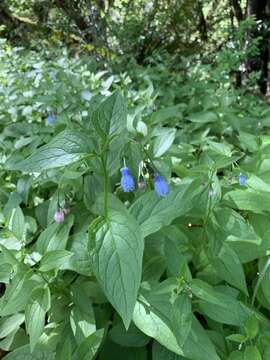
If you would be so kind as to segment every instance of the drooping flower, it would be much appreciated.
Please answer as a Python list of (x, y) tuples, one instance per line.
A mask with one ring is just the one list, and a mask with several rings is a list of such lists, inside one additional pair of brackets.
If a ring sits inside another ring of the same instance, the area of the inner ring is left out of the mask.
[(120, 169), (121, 175), (121, 187), (124, 193), (125, 192), (130, 192), (134, 190), (135, 186), (134, 180), (132, 176), (129, 173), (129, 169), (126, 167), (124, 167)]
[(142, 174), (141, 176), (140, 174), (138, 184), (138, 189), (142, 191), (144, 191), (146, 187), (146, 183), (144, 178)]
[(47, 120), (48, 124), (50, 124), (50, 125), (54, 123), (55, 119), (53, 115), (48, 115)]
[(168, 184), (162, 176), (158, 175), (157, 174), (154, 178), (154, 187), (155, 191), (159, 197), (163, 197), (167, 195), (169, 192), (169, 188)]
[(63, 222), (64, 220), (64, 216), (65, 216), (64, 212), (60, 209), (58, 208), (55, 213), (54, 215), (54, 219), (57, 224), (59, 224)]
[(244, 176), (241, 172), (238, 178), (239, 184), (240, 186), (244, 186), (246, 183), (246, 179), (245, 174)]

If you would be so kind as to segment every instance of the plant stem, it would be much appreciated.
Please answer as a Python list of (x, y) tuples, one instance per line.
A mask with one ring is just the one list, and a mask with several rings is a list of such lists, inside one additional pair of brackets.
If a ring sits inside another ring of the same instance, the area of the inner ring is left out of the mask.
[(252, 297), (251, 306), (253, 307), (254, 305), (255, 299), (260, 286), (263, 279), (266, 274), (267, 271), (270, 265), (270, 258), (269, 256), (259, 276), (259, 278), (254, 289), (254, 292)]
[(107, 164), (107, 145), (103, 154), (101, 157), (101, 161), (103, 169), (104, 179), (104, 216), (106, 220), (108, 217), (108, 187), (109, 183), (108, 181)]

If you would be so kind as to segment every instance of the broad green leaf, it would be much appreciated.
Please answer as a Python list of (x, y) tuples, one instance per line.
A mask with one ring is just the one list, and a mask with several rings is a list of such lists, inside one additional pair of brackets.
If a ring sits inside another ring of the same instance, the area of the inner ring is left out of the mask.
[(91, 137), (87, 133), (77, 130), (65, 130), (60, 133), (47, 144), (38, 149), (26, 159), (12, 166), (12, 170), (19, 170), (25, 172), (41, 172), (45, 170), (65, 166), (80, 160), (89, 155), (93, 149)]
[(6, 248), (12, 250), (19, 250), (22, 248), (23, 244), (23, 242), (18, 239), (15, 235), (14, 233), (7, 229), (2, 229), (4, 230), (0, 230), (0, 244), (4, 246)]
[(266, 253), (266, 249), (268, 248), (268, 244), (264, 244), (262, 240), (256, 233), (250, 223), (249, 223), (239, 214), (232, 209), (224, 208), (219, 208), (215, 210), (215, 217), (217, 228), (215, 227), (211, 233), (211, 236), (214, 242), (213, 246), (216, 247), (217, 244), (222, 244), (226, 241), (232, 250), (233, 249), (241, 261), (242, 262), (247, 262), (255, 259), (262, 256)]
[(240, 334), (233, 334), (226, 337), (226, 339), (227, 339), (234, 342), (240, 343), (244, 343), (247, 339), (248, 338), (244, 335)]
[(20, 313), (7, 317), (2, 317), (0, 321), (0, 338), (4, 338), (5, 337), (15, 330), (17, 330), (22, 323), (23, 323), (25, 318), (24, 315), (25, 314)]
[(90, 307), (85, 311), (78, 306), (76, 306), (71, 310), (70, 317), (70, 323), (73, 334), (79, 346), (81, 344), (84, 339), (88, 337), (96, 331), (96, 327), (94, 313), (91, 304), (91, 302), (88, 307)]
[(250, 310), (243, 304), (235, 298), (215, 289), (208, 284), (198, 279), (193, 279), (191, 284), (191, 288), (193, 295), (199, 298), (198, 305), (201, 312), (209, 317), (214, 320), (221, 323), (230, 325), (241, 326), (245, 323), (251, 314), (251, 310)]
[(111, 136), (116, 134), (120, 135), (125, 131), (126, 127), (126, 119), (127, 115), (126, 104), (120, 92), (121, 91), (117, 91), (103, 102), (102, 102), (98, 108), (94, 113), (92, 117), (92, 121), (94, 126), (96, 130), (102, 137), (107, 136)]
[(247, 190), (236, 190), (228, 192), (224, 197), (224, 202), (233, 208), (243, 210), (247, 210), (252, 211), (256, 213), (262, 213), (265, 211), (269, 211), (270, 194), (267, 192), (257, 191), (249, 189)]
[(32, 276), (32, 272), (30, 271), (26, 273), (20, 272), (14, 276), (12, 280), (10, 285), (8, 285), (4, 295), (0, 301), (0, 316), (10, 315), (18, 312), (24, 309), (31, 292), (34, 287), (38, 284), (36, 279)]
[(57, 348), (56, 357), (57, 360), (71, 360), (72, 358), (71, 340), (68, 338), (67, 337), (64, 341), (64, 342), (61, 347)]
[(55, 356), (53, 352), (47, 349), (45, 350), (41, 349), (37, 349), (32, 352), (29, 345), (25, 345), (25, 346), (19, 348), (13, 351), (5, 356), (5, 360), (55, 360)]
[(30, 345), (31, 351), (33, 351), (40, 337), (44, 330), (45, 320), (45, 316), (51, 305), (51, 300), (50, 291), (47, 285), (46, 287), (39, 287), (34, 289), (31, 294), (26, 307), (25, 314), (25, 319), (27, 332), (30, 337)]
[(153, 153), (155, 158), (162, 156), (170, 147), (173, 143), (175, 138), (176, 130), (177, 129), (162, 128), (157, 130), (154, 133), (154, 135), (158, 135), (155, 138), (153, 146)]
[[(155, 304), (152, 304), (153, 294), (149, 293), (146, 299), (146, 295), (145, 291), (143, 296), (142, 294), (139, 301), (136, 304), (134, 312), (133, 319), (137, 327), (147, 335), (153, 338), (169, 350), (178, 355), (184, 356), (189, 359), (198, 360), (212, 359), (213, 360), (219, 360), (214, 347), (210, 341), (206, 333), (194, 316), (190, 313), (191, 319), (191, 325), (190, 332), (185, 325), (181, 328), (178, 323), (177, 317), (173, 316), (172, 305), (170, 302), (170, 293), (162, 296), (156, 296)], [(180, 331), (184, 336), (183, 340), (186, 339), (181, 347), (178, 343), (183, 341), (179, 341), (179, 333)], [(178, 309), (180, 317), (182, 315), (180, 309)]]
[[(172, 313), (173, 315), (172, 305), (170, 302), (170, 294), (156, 295), (151, 297), (151, 293), (143, 290), (136, 304), (133, 316), (133, 321), (138, 328), (148, 336), (153, 338), (168, 349), (179, 355), (183, 355), (183, 351), (178, 341), (177, 336), (179, 334), (174, 334), (172, 327)], [(185, 333), (185, 336), (188, 335), (189, 325), (188, 325), (186, 333), (185, 328), (179, 329)], [(178, 323), (174, 323), (175, 327), (179, 325)]]
[(142, 267), (142, 260), (144, 244), (140, 229), (135, 219), (127, 213), (111, 212), (106, 220), (99, 219), (91, 224), (89, 230), (89, 242), (90, 254), (92, 261), (93, 270), (107, 297), (122, 318), (127, 329), (129, 326), (134, 308), (141, 279)]
[(244, 271), (241, 263), (237, 255), (234, 251), (228, 244), (224, 243), (216, 256), (213, 257), (212, 262), (214, 267), (217, 271), (219, 277), (225, 280), (232, 285), (236, 287), (242, 291), (247, 295), (248, 295)]
[(256, 346), (248, 346), (245, 348), (244, 355), (244, 360), (262, 360), (261, 354)]
[(60, 270), (65, 267), (66, 264), (68, 263), (69, 259), (73, 254), (70, 252), (66, 250), (53, 250), (55, 251), (50, 251), (48, 252), (42, 257), (39, 270), (43, 272), (49, 271), (55, 269)]
[(95, 332), (86, 338), (84, 340), (80, 345), (78, 348), (77, 353), (77, 358), (81, 360), (90, 360), (95, 359), (97, 353), (103, 339), (104, 333), (104, 329), (100, 329)]
[(8, 284), (12, 273), (12, 269), (13, 269), (11, 264), (7, 263), (2, 263), (4, 264), (0, 264), (0, 282)]
[(67, 264), (65, 264), (65, 269), (73, 270), (74, 271), (80, 274), (87, 276), (91, 276), (93, 272), (92, 271), (90, 255), (89, 254), (87, 244), (87, 234), (84, 232), (79, 232), (81, 233), (77, 233), (70, 237), (70, 243), (71, 243), (68, 249), (73, 255), (69, 258), (67, 260)]
[(150, 340), (150, 338), (141, 332), (132, 322), (128, 330), (126, 330), (124, 326), (120, 323), (113, 327), (112, 328), (109, 333), (109, 337), (116, 343), (122, 346), (127, 347), (142, 347), (146, 345)]
[(130, 213), (137, 218), (138, 221), (141, 226), (142, 232), (144, 237), (148, 236), (148, 235), (157, 231), (164, 226), (168, 225), (176, 218), (185, 215), (196, 204), (196, 200), (200, 195), (199, 185), (197, 181), (186, 180), (176, 187), (172, 187), (169, 194), (165, 198), (160, 198), (153, 192), (148, 192), (140, 197), (130, 208)]
[(154, 341), (152, 347), (152, 359), (155, 360), (180, 360), (184, 359), (183, 357), (174, 353), (170, 351), (165, 347), (160, 344), (156, 341)]
[(208, 111), (206, 112), (194, 113), (188, 116), (188, 118), (191, 122), (200, 123), (210, 123), (215, 122), (218, 120), (218, 116), (213, 112)]
[(8, 224), (8, 228), (16, 237), (21, 243), (23, 243), (25, 239), (25, 228), (24, 215), (20, 207), (18, 207), (13, 209), (12, 209), (11, 213), (9, 217)]
[(48, 226), (40, 235), (37, 241), (37, 251), (42, 254), (48, 251), (58, 250), (62, 250), (66, 248), (66, 244), (67, 244), (69, 233), (74, 221), (73, 215), (68, 215), (70, 216), (66, 217), (63, 223), (59, 224), (54, 223)]
[(228, 359), (229, 360), (244, 360), (244, 353), (240, 351), (233, 351), (230, 355)]
[(250, 318), (247, 321), (245, 327), (248, 338), (251, 339), (255, 338), (258, 333), (259, 329), (259, 325), (258, 320), (255, 314), (252, 314)]

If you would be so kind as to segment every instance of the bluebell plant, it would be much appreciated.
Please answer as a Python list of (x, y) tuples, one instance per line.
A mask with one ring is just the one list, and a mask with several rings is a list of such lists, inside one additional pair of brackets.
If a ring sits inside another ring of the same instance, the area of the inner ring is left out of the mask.
[(129, 174), (129, 170), (128, 167), (124, 167), (120, 169), (121, 175), (121, 187), (124, 193), (125, 192), (130, 192), (134, 190), (135, 189), (135, 185), (133, 177)]
[(160, 175), (155, 175), (154, 180), (154, 188), (156, 193), (159, 197), (163, 197), (166, 196), (169, 192), (169, 186), (165, 179)]

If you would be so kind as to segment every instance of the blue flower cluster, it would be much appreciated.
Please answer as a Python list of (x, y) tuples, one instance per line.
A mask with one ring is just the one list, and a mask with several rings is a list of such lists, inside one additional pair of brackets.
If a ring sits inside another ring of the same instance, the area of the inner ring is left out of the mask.
[[(135, 188), (135, 183), (133, 178), (131, 174), (130, 176), (129, 169), (126, 167), (124, 167), (120, 169), (121, 175), (121, 181), (120, 181), (123, 192), (130, 192), (134, 190)], [(158, 175), (157, 174), (154, 178), (154, 189), (156, 193), (159, 197), (163, 197), (167, 195), (169, 192), (169, 186), (168, 184), (162, 176)], [(141, 175), (138, 183), (138, 187), (140, 190), (144, 190), (146, 186), (146, 184), (143, 177)]]

